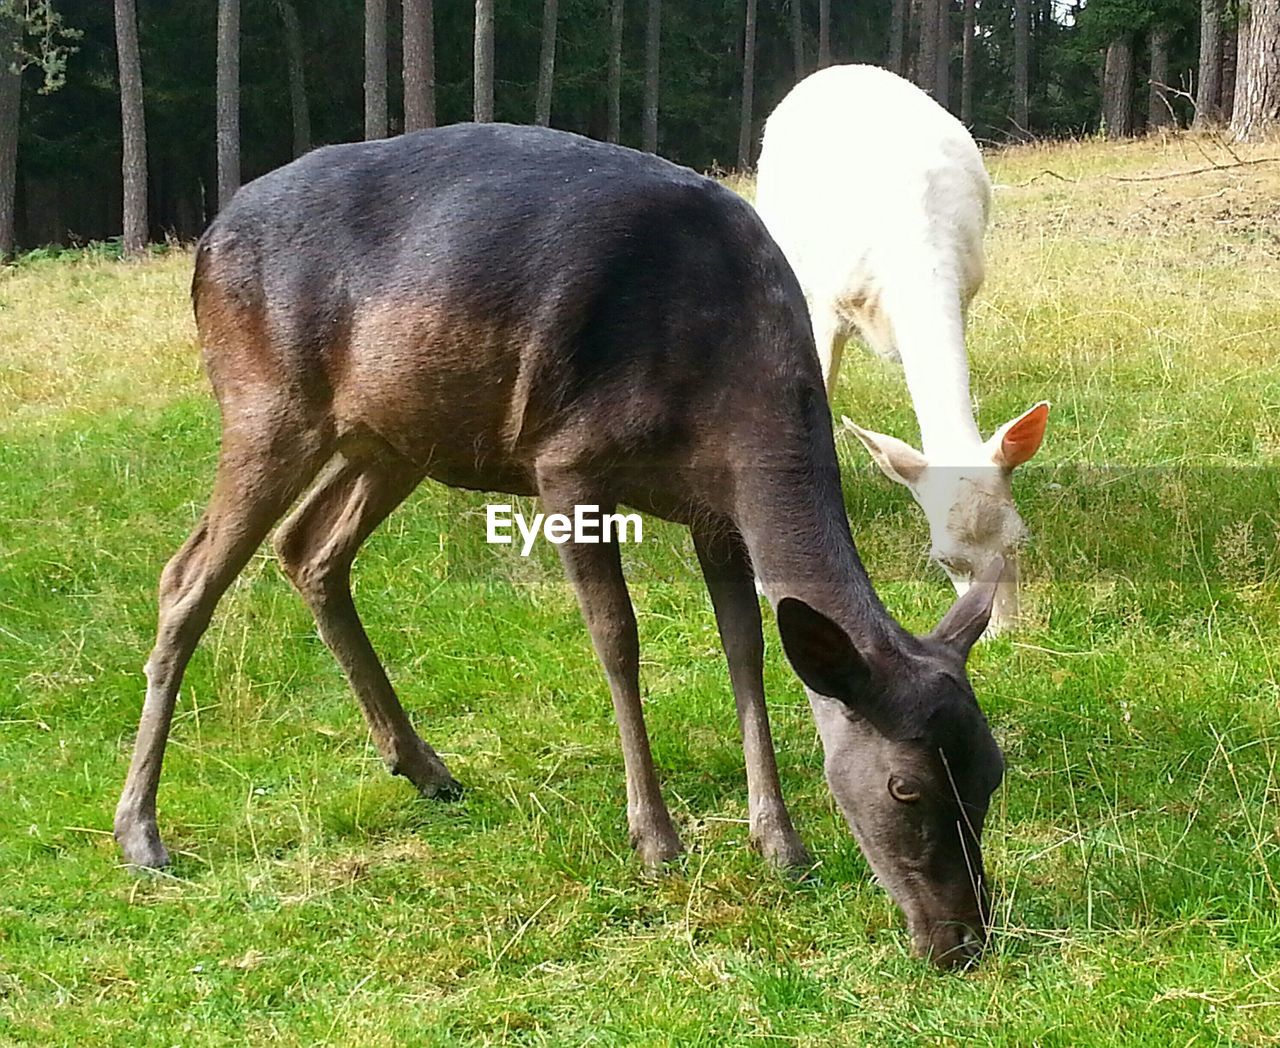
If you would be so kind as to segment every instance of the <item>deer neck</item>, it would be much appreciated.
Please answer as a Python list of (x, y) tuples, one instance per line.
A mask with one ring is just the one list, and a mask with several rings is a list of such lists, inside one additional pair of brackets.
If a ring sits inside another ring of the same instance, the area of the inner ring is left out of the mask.
[(955, 292), (939, 292), (926, 298), (915, 297), (910, 305), (894, 312), (895, 338), (921, 434), (922, 450), (931, 463), (965, 464), (981, 451), (982, 441), (973, 415), (962, 310)]
[(898, 648), (906, 634), (884, 608), (857, 553), (843, 501), (838, 466), (831, 437), (815, 434), (816, 439), (792, 447), (761, 448), (752, 463), (736, 472), (734, 517), (761, 586), (773, 606), (786, 596), (802, 599), (837, 622), (863, 650)]

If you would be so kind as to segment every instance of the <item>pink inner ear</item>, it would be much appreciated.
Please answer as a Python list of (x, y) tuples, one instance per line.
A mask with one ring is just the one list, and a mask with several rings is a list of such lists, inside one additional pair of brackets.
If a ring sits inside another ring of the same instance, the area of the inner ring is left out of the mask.
[(1043, 402), (1036, 405), (1011, 424), (1002, 437), (1000, 453), (1001, 464), (1010, 469), (1020, 466), (1033, 457), (1040, 447), (1046, 430), (1049, 411), (1049, 405)]

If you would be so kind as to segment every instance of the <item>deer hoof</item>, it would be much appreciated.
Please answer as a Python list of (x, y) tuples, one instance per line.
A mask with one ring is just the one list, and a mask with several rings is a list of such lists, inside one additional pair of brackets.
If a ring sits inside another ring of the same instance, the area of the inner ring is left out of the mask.
[(631, 838), (632, 847), (644, 865), (651, 870), (660, 870), (683, 853), (683, 845), (674, 829), (669, 824), (664, 827), (648, 827), (632, 831)]
[(427, 744), (420, 741), (403, 756), (398, 756), (387, 762), (391, 773), (409, 779), (424, 797), (448, 801), (460, 799), (463, 794), (463, 787), (455, 780), (442, 760)]
[(780, 870), (799, 872), (812, 867), (812, 859), (791, 822), (784, 808), (780, 814), (758, 815), (752, 820), (751, 843), (769, 865)]
[(790, 835), (774, 834), (766, 838), (753, 841), (754, 845), (768, 865), (779, 870), (799, 874), (812, 866), (812, 859), (807, 849), (794, 831)]
[(156, 825), (136, 824), (125, 827), (117, 827), (115, 835), (123, 854), (125, 865), (135, 872), (139, 873), (164, 868), (170, 864), (170, 855), (161, 840)]
[(422, 796), (442, 802), (456, 802), (462, 800), (466, 791), (464, 786), (450, 776), (445, 782), (424, 787), (419, 785), (419, 791)]

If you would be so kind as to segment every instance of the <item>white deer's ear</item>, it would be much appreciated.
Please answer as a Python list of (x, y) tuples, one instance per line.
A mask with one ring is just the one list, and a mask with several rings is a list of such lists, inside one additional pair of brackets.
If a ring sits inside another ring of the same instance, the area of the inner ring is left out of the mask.
[(864, 429), (856, 425), (846, 416), (841, 416), (844, 427), (856, 435), (882, 471), (891, 479), (905, 486), (911, 487), (918, 481), (928, 464), (926, 457), (919, 451), (897, 438)]
[(999, 427), (987, 443), (993, 463), (1004, 469), (1011, 470), (1031, 459), (1040, 447), (1046, 430), (1050, 407), (1049, 401), (1041, 401), (1016, 418)]

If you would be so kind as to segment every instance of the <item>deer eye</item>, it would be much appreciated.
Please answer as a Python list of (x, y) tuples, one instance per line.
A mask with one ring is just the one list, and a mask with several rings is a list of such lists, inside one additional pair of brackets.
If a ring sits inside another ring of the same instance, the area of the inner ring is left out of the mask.
[(913, 803), (919, 801), (922, 795), (919, 785), (898, 775), (891, 775), (888, 781), (888, 791), (893, 798), (902, 803)]
[(954, 574), (959, 575), (963, 575), (968, 574), (970, 570), (969, 566), (959, 557), (953, 555), (935, 554), (934, 559), (939, 565)]

